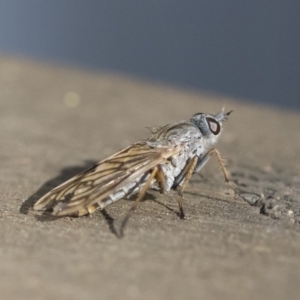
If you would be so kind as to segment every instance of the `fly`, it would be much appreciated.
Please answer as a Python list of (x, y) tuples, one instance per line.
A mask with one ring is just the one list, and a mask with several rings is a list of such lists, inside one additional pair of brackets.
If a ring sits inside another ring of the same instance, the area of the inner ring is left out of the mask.
[(183, 204), (183, 193), (192, 175), (200, 171), (208, 161), (211, 156), (215, 154), (221, 167), (226, 182), (243, 198), (230, 181), (220, 153), (215, 147), (225, 122), (232, 111), (225, 113), (223, 109), (219, 114), (195, 113), (189, 121), (180, 121), (161, 127), (152, 129), (152, 137), (136, 143), (118, 152), (98, 163), (92, 167), (68, 180), (47, 193), (36, 202), (33, 209), (48, 211), (55, 216), (81, 216), (91, 214), (97, 209), (103, 209), (108, 205), (121, 199), (136, 194), (138, 195), (123, 221), (121, 228), (122, 233), (131, 213), (133, 213), (149, 188), (165, 193), (172, 189), (178, 191), (178, 204), (181, 217), (184, 218)]

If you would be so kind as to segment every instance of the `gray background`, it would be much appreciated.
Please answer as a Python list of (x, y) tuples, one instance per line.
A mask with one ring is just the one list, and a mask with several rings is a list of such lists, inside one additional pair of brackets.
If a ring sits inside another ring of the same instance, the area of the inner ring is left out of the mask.
[(138, 77), (189, 87), (204, 91), (211, 91), (226, 95), (292, 108), (300, 108), (300, 87), (299, 80), (300, 76), (299, 57), (300, 50), (299, 33), (299, 23), (300, 1), (264, 1), (154, 1), (77, 1), (73, 0), (29, 1), (1, 0), (0, 5), (0, 52), (8, 54), (16, 54), (63, 62), (110, 72), (115, 71)]

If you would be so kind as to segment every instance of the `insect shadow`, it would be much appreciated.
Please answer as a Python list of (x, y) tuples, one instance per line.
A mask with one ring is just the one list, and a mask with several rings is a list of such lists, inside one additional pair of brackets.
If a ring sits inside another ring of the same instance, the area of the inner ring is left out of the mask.
[[(19, 210), (20, 213), (23, 214), (27, 215), (29, 211), (33, 206), (36, 201), (42, 196), (54, 188), (67, 180), (80, 173), (91, 167), (97, 163), (96, 161), (88, 160), (86, 160), (83, 166), (69, 166), (62, 169), (61, 168), (60, 174), (51, 179), (46, 182), (33, 194), (27, 199), (23, 202)], [(48, 220), (48, 221), (57, 219), (57, 217), (52, 217), (49, 215), (44, 215), (44, 217), (48, 217), (43, 219), (44, 221)]]
[[(122, 225), (119, 229), (115, 224), (115, 219), (108, 213), (106, 209), (101, 209), (100, 212), (104, 218), (106, 222), (111, 233), (112, 233), (118, 238), (122, 238), (124, 235)], [(163, 203), (157, 200), (155, 196), (152, 193), (146, 192), (143, 199), (142, 198), (141, 204), (142, 206), (142, 203), (148, 201), (152, 201), (159, 205), (160, 205), (176, 214), (180, 217), (180, 213)], [(122, 200), (133, 202), (136, 200), (137, 195), (135, 194), (128, 198), (129, 199), (125, 198)]]

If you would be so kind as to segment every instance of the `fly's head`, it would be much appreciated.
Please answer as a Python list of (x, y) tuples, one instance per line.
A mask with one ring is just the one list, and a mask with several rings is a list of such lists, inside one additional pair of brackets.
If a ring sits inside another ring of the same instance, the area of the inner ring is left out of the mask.
[(222, 131), (222, 128), (228, 117), (232, 112), (232, 111), (225, 113), (223, 109), (220, 113), (216, 114), (212, 114), (198, 113), (192, 116), (191, 121), (194, 124), (198, 127), (202, 134), (204, 138), (211, 141), (211, 144), (215, 144)]

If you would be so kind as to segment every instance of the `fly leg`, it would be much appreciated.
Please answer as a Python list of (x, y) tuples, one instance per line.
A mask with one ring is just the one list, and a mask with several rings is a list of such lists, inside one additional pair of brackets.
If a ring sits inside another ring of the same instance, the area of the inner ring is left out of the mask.
[(246, 202), (251, 205), (253, 205), (253, 203), (243, 196), (239, 191), (233, 184), (230, 180), (229, 177), (228, 172), (226, 168), (220, 152), (215, 148), (214, 148), (210, 150), (209, 151), (207, 154), (208, 157), (212, 155), (212, 154), (216, 154), (217, 158), (224, 176), (225, 181), (234, 191), (234, 192)]
[(192, 158), (186, 166), (184, 170), (184, 173), (182, 177), (182, 183), (178, 188), (178, 202), (180, 214), (180, 218), (182, 219), (184, 218), (183, 203), (183, 191), (185, 190), (186, 186), (190, 179), (197, 165), (198, 157), (196, 156)]
[(123, 232), (126, 225), (132, 212), (136, 209), (142, 199), (149, 188), (153, 179), (154, 179), (156, 175), (159, 170), (159, 169), (156, 165), (152, 171), (146, 183), (142, 188), (138, 196), (127, 213), (121, 225), (120, 234), (121, 238), (123, 236)]

